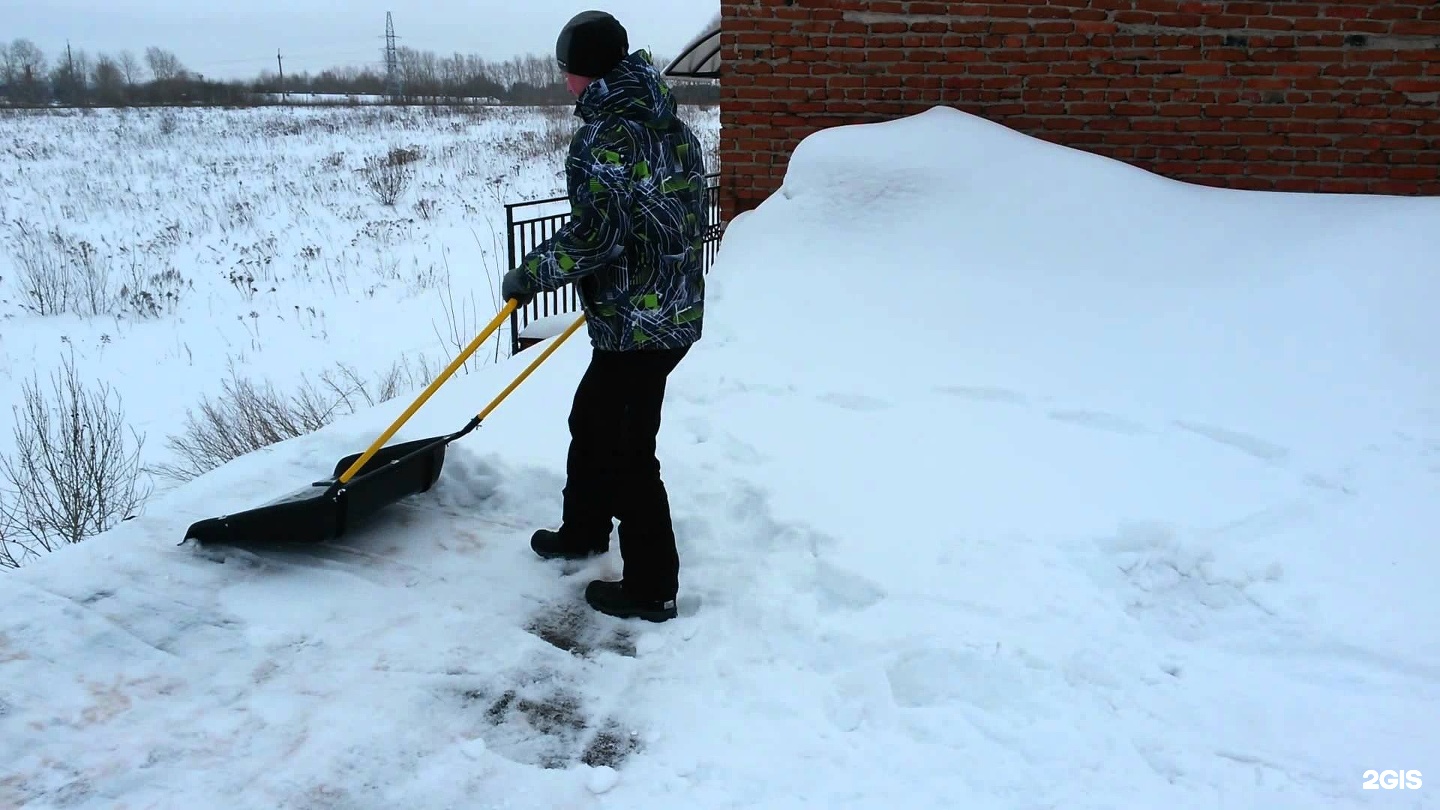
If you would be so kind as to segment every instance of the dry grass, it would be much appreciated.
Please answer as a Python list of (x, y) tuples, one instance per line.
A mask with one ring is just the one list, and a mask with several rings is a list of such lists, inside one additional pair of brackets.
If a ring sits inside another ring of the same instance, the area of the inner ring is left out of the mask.
[(341, 364), (320, 374), (318, 382), (304, 380), (295, 392), (286, 394), (276, 391), (273, 385), (238, 376), (233, 366), (218, 398), (203, 398), (198, 410), (189, 410), (183, 430), (167, 439), (167, 446), (178, 460), (151, 466), (151, 472), (179, 482), (196, 478), (234, 459), (278, 443), (317, 431), (341, 417), (372, 407), (424, 385), (432, 372), (426, 364), (397, 361), (387, 371), (370, 380), (350, 366)]

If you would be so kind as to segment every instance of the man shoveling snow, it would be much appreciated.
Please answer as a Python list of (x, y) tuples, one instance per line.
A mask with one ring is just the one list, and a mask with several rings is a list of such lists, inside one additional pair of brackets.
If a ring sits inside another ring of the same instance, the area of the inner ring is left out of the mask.
[(703, 156), (698, 138), (677, 115), (676, 102), (645, 51), (630, 53), (627, 32), (611, 14), (589, 10), (570, 19), (557, 38), (556, 57), (577, 100), (576, 113), (584, 123), (572, 139), (565, 165), (572, 217), (558, 232), (531, 251), (504, 279), (501, 295), (525, 305), (538, 293), (577, 283), (593, 348), (592, 361), (577, 387), (569, 420), (571, 434), (561, 528), (534, 532), (532, 547), (543, 558), (581, 559), (608, 551), (614, 518), (619, 520), (619, 538), (624, 567), (621, 582), (592, 581), (585, 596), (592, 608), (611, 615), (661, 621), (675, 617), (679, 562), (666, 489), (661, 478), (656, 446), (667, 378), (702, 334), (704, 293), (702, 242), (707, 223)]

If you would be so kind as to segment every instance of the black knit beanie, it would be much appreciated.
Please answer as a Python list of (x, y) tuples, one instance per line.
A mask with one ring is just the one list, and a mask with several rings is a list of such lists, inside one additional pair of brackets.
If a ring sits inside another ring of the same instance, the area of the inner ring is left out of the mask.
[(589, 78), (601, 78), (610, 72), (628, 53), (628, 35), (623, 26), (612, 16), (604, 11), (583, 11), (571, 19), (560, 32), (556, 45), (556, 57), (560, 67), (565, 72)]

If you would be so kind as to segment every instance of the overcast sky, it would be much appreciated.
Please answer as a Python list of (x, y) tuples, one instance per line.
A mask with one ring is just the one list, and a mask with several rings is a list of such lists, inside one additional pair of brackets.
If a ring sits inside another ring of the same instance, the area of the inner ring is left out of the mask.
[(0, 0), (0, 40), (29, 39), (43, 50), (51, 66), (68, 43), (93, 55), (129, 49), (140, 57), (151, 44), (174, 52), (187, 69), (215, 79), (248, 78), (276, 67), (276, 49), (283, 53), (286, 72), (312, 72), (342, 64), (381, 64), (386, 10), (393, 12), (398, 45), (444, 54), (475, 53), (498, 60), (529, 52), (552, 56), (556, 36), (562, 24), (579, 11), (594, 8), (612, 12), (628, 30), (632, 48), (648, 47), (658, 56), (672, 56), (719, 11), (719, 0), (534, 0), (431, 0), (417, 4), (383, 0), (67, 0)]

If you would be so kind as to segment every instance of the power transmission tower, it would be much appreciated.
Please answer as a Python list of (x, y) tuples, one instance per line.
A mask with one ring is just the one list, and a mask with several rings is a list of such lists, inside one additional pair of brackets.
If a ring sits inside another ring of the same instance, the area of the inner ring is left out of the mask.
[(386, 93), (391, 101), (398, 101), (402, 91), (395, 34), (392, 14), (387, 10), (386, 21), (386, 40), (385, 55), (386, 77)]

